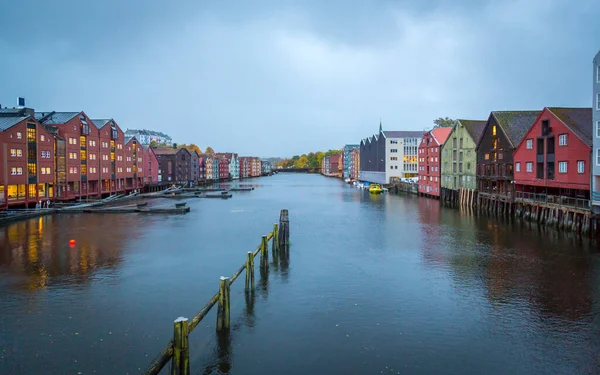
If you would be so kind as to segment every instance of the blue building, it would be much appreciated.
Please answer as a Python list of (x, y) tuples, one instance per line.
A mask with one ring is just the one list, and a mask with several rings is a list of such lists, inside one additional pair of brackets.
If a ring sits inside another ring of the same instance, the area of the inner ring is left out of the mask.
[(353, 159), (351, 155), (352, 150), (356, 150), (360, 148), (360, 146), (358, 145), (345, 145), (343, 151), (343, 158), (342, 162), (343, 166), (343, 178), (344, 180), (350, 178), (351, 173), (353, 166)]

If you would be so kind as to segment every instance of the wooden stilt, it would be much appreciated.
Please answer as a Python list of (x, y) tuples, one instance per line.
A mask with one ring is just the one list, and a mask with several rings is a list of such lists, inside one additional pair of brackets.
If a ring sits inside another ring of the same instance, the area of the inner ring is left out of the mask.
[(217, 331), (228, 330), (230, 326), (230, 296), (229, 277), (220, 277), (219, 290), (218, 304), (217, 319)]
[(171, 365), (171, 375), (190, 375), (189, 356), (188, 324), (188, 319), (179, 316), (174, 322), (173, 351), (173, 355)]

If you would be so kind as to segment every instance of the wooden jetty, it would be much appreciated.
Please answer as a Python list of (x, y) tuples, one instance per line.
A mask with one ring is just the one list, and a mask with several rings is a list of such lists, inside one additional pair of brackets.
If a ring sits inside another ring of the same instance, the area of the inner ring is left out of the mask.
[[(280, 219), (279, 224), (274, 224), (272, 232), (262, 236), (260, 245), (253, 251), (248, 251), (245, 263), (230, 277), (221, 276), (219, 280), (219, 288), (217, 293), (211, 297), (208, 302), (191, 320), (184, 317), (179, 317), (173, 321), (173, 338), (167, 345), (156, 357), (145, 372), (144, 375), (157, 375), (170, 361), (171, 365), (170, 375), (187, 375), (191, 374), (189, 358), (190, 358), (189, 334), (196, 328), (214, 306), (217, 305), (217, 312), (216, 329), (218, 335), (229, 335), (231, 323), (231, 297), (230, 290), (231, 286), (245, 270), (245, 291), (248, 296), (254, 294), (255, 284), (255, 265), (254, 258), (260, 254), (259, 268), (262, 275), (268, 278), (269, 258), (268, 242), (272, 239), (272, 253), (274, 260), (289, 253), (289, 219), (288, 210), (283, 209), (280, 213)], [(249, 304), (250, 299), (246, 297), (246, 303)]]
[(52, 214), (57, 210), (53, 208), (48, 209), (46, 208), (41, 209), (29, 209), (9, 210), (0, 212), (0, 224), (6, 223), (10, 223), (16, 221), (24, 220)]
[(109, 207), (105, 208), (99, 207), (73, 208), (66, 208), (58, 209), (57, 212), (64, 213), (121, 213), (119, 214), (128, 213), (160, 214), (184, 214), (191, 211), (190, 207), (185, 206), (165, 207), (150, 207), (144, 206), (140, 207), (137, 205), (129, 205), (131, 206), (113, 207)]
[(254, 187), (238, 187), (236, 188), (232, 188), (228, 190), (231, 191), (238, 192), (245, 191), (250, 191), (254, 190)]

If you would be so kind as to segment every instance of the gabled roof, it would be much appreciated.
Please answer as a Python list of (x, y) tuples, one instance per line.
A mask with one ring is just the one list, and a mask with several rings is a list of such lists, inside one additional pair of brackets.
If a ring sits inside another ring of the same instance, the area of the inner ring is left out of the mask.
[(446, 141), (451, 132), (452, 132), (453, 128), (449, 127), (441, 127), (433, 129), (429, 132), (432, 136), (440, 146), (444, 144)]
[(597, 64), (600, 64), (600, 50), (599, 50), (595, 57), (593, 61), (594, 62)]
[(424, 135), (422, 131), (383, 131), (382, 134), (387, 138), (420, 138)]
[(178, 149), (175, 149), (171, 147), (156, 147), (158, 148), (153, 148), (154, 153), (157, 155), (174, 155), (177, 153)]
[(483, 120), (466, 120), (460, 119), (458, 120), (465, 129), (476, 145), (481, 137), (485, 129), (487, 121)]
[(548, 107), (547, 109), (555, 115), (559, 119), (574, 133), (589, 146), (593, 147), (593, 129), (592, 108), (568, 108)]
[(80, 114), (82, 112), (56, 112), (35, 112), (35, 118), (41, 123), (45, 125), (55, 125), (64, 124)]
[(498, 124), (502, 129), (508, 140), (513, 148), (517, 146), (541, 113), (541, 111), (493, 111), (491, 114), (496, 120)]
[(15, 125), (16, 125), (22, 121), (27, 119), (31, 116), (23, 116), (7, 117), (1, 116), (0, 119), (0, 131), (4, 131)]
[(108, 123), (112, 121), (111, 119), (92, 119), (92, 121), (96, 127), (100, 129), (101, 128), (108, 124)]

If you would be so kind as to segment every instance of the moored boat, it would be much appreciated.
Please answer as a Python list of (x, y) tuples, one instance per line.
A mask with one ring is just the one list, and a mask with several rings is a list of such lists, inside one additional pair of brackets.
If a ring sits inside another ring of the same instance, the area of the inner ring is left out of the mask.
[(383, 192), (383, 190), (379, 184), (371, 184), (369, 188), (369, 192), (372, 194), (379, 194)]

